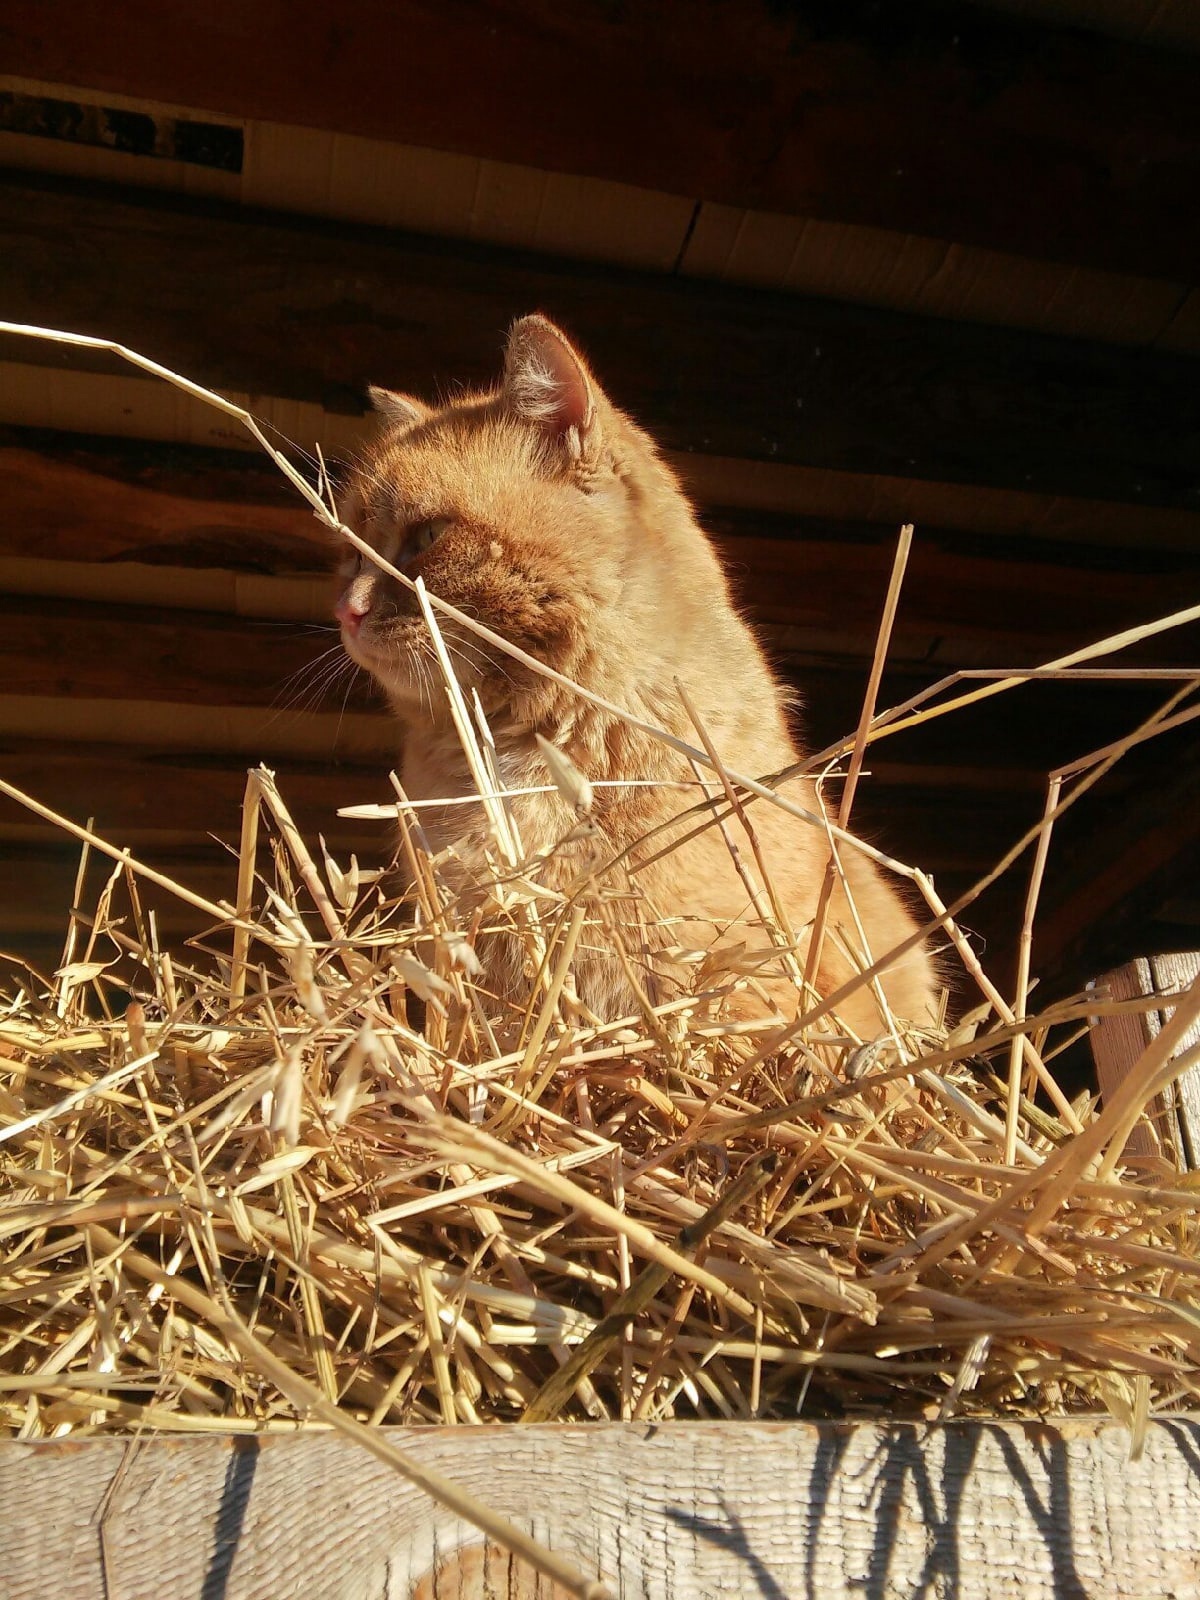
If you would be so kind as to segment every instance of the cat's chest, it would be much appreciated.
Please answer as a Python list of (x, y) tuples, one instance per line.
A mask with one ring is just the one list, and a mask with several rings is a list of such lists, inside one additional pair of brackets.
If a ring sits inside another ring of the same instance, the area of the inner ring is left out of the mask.
[(500, 802), (515, 824), (524, 853), (542, 850), (562, 832), (568, 816), (530, 739), (527, 745), (502, 741), (498, 745), (480, 746), (469, 760), (456, 733), (418, 727), (406, 732), (400, 777), (408, 799), (420, 803), (424, 830), (435, 850), (488, 830), (486, 808), (479, 798), (482, 790), (503, 798)]

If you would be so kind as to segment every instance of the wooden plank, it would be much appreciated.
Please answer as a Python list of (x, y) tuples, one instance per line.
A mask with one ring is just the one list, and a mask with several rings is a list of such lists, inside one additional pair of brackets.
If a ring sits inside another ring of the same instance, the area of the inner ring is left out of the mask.
[(135, 557), (142, 562), (279, 573), (330, 568), (334, 546), (275, 467), (266, 458), (235, 451), (199, 450), (167, 444), (77, 438), (6, 428), (0, 435), (0, 494), (3, 503), (0, 548), (9, 555), (105, 562)]
[[(1173, 1157), (1181, 1169), (1200, 1170), (1200, 1065), (1185, 1070), (1169, 1093), (1155, 1100), (1150, 1121), (1134, 1128), (1126, 1144), (1127, 1153), (1137, 1156), (1154, 1156), (1164, 1152)], [(1166, 1003), (1157, 1010), (1123, 1016), (1104, 1016), (1093, 1022), (1090, 1041), (1102, 1095), (1111, 1096), (1134, 1068), (1140, 1055), (1173, 1014), (1174, 1008)], [(1180, 952), (1133, 960), (1098, 980), (1098, 987), (1121, 999), (1182, 992), (1200, 975), (1200, 952)], [(1174, 1055), (1179, 1056), (1200, 1043), (1200, 1022), (1181, 1041)]]
[[(0, 588), (10, 593), (102, 599), (302, 620), (328, 620), (333, 581), (268, 585), (266, 578), (330, 569), (335, 548), (269, 462), (234, 452), (7, 429), (0, 437)], [(1200, 575), (1200, 517), (1194, 550), (1156, 551), (1133, 547), (1142, 513), (1130, 510), (1128, 551), (1084, 552), (1069, 543), (1014, 535), (1002, 540), (966, 529), (921, 525), (911, 559), (895, 646), (899, 659), (952, 661), (958, 664), (1021, 664), (1050, 657), (1171, 609)], [(838, 634), (845, 654), (870, 653), (897, 532), (889, 521), (810, 517), (716, 507), (701, 513), (758, 620)], [(1188, 660), (1191, 641), (1176, 633), (1152, 645), (1146, 659)], [(209, 568), (201, 578), (182, 568)]]
[[(114, 843), (134, 845), (182, 835), (195, 845), (213, 836), (236, 843), (248, 762), (228, 754), (206, 756), (194, 751), (133, 744), (118, 746), (49, 740), (0, 740), (0, 774), (9, 782), (57, 812), (81, 823), (93, 816), (97, 832)], [(339, 806), (384, 801), (389, 792), (385, 761), (354, 763), (289, 758), (276, 765), (277, 778), (298, 825), (308, 838), (351, 836), (382, 854), (392, 849), (388, 823), (349, 824), (336, 818)], [(0, 835), (13, 839), (23, 829), (43, 837), (49, 828), (9, 798), (0, 795)]]
[(276, 715), (261, 706), (217, 706), (167, 700), (8, 694), (0, 697), (0, 740), (58, 739), (68, 743), (96, 741), (110, 745), (155, 744), (178, 751), (213, 753), (275, 763), (294, 758), (335, 762), (378, 759), (385, 768), (395, 757), (394, 723), (387, 715), (298, 710)]
[[(1181, 285), (1166, 280), (1073, 265), (955, 242), (951, 251), (943, 239), (855, 224), (773, 213), (707, 202), (701, 206), (680, 258), (679, 272), (968, 321), (1023, 328), (1120, 344), (1196, 349)], [(61, 164), (56, 170), (78, 170)]]
[[(581, 177), (319, 129), (251, 120), (232, 129), (245, 142), (242, 169), (234, 172), (137, 154), (103, 143), (109, 112), (134, 116), (170, 150), (181, 126), (178, 108), (153, 100), (82, 90), (0, 74), (0, 85), (15, 92), (11, 121), (28, 117), (83, 129), (97, 144), (4, 131), (5, 108), (0, 105), (0, 163), (11, 168), (208, 196), (246, 205), (516, 247), (576, 258), (751, 284), (969, 321), (1020, 327), (1119, 344), (1197, 350), (1197, 336), (1177, 282), (988, 249), (890, 229), (693, 200), (595, 177)], [(201, 130), (214, 128), (213, 113), (202, 113)]]
[[(0, 846), (0, 941), (10, 953), (22, 954), (26, 937), (66, 936), (81, 848), (77, 843), (46, 843)], [(235, 857), (218, 846), (199, 846), (185, 852), (150, 850), (138, 859), (213, 903), (234, 902), (238, 868)], [(142, 886), (142, 902), (147, 911), (154, 910), (164, 937), (174, 942), (206, 931), (212, 920), (160, 887), (146, 881)], [(113, 865), (94, 852), (79, 908), (88, 916)], [(126, 898), (121, 894), (118, 915), (124, 916), (123, 931), (135, 938)], [(229, 841), (236, 847), (236, 830)]]
[[(1101, 1096), (1110, 1100), (1136, 1064), (1144, 1049), (1159, 1029), (1150, 1025), (1150, 1013), (1126, 1013), (1092, 1018), (1089, 1042)], [(1174, 1159), (1181, 1168), (1186, 1165), (1177, 1118), (1163, 1096), (1157, 1096), (1148, 1109), (1149, 1116), (1132, 1129), (1125, 1145), (1125, 1156), (1137, 1159)], [(1155, 984), (1148, 962), (1140, 958), (1108, 973), (1096, 982), (1099, 989), (1117, 1000), (1129, 1000), (1154, 993)]]
[[(119, 339), (210, 385), (249, 389), (356, 414), (369, 380), (432, 392), (440, 382), (494, 381), (503, 328), (534, 305), (562, 319), (592, 353), (609, 390), (670, 448), (765, 462), (1085, 496), (1196, 512), (1200, 504), (1193, 468), (1200, 408), (1195, 359), (712, 285), (553, 264), (477, 247), (404, 239), (370, 230), (254, 218), (217, 206), (145, 195), (137, 202), (72, 186), (0, 185), (0, 223), (7, 236), (0, 288), (9, 316)], [(88, 365), (56, 348), (7, 341), (0, 355), (60, 367)], [(56, 245), (65, 236), (76, 242), (68, 259)]]
[[(1175, 1116), (1180, 1129), (1183, 1157), (1191, 1171), (1200, 1171), (1200, 1063), (1185, 1071), (1175, 1085), (1173, 1095)], [(1150, 957), (1150, 969), (1156, 991), (1160, 993), (1180, 992), (1200, 975), (1200, 952), (1194, 949), (1171, 952)], [(1178, 1056), (1200, 1045), (1200, 1022), (1191, 1028), (1181, 1041)], [(1160, 1031), (1173, 1014), (1173, 1007), (1165, 1006), (1152, 1019)]]
[(479, 1), (452, 9), (369, 0), (309, 7), (282, 26), (277, 7), (263, 0), (240, 11), (237, 26), (197, 5), (188, 8), (187, 50), (179, 50), (175, 24), (148, 0), (130, 0), (115, 14), (99, 0), (76, 0), (69, 27), (51, 26), (40, 0), (9, 0), (1, 39), (9, 72), (278, 122), (302, 124), (605, 178), (690, 197), (886, 227), (1053, 258), (1194, 281), (1200, 269), (1200, 221), (1181, 199), (1194, 187), (1200, 160), (1200, 98), (1193, 60), (1065, 29), (917, 0), (899, 9), (852, 4), (780, 10), (762, 0), (737, 8), (654, 0), (636, 11), (556, 9), (528, 0), (498, 10)]
[[(199, 611), (23, 598), (0, 599), (0, 668), (7, 694), (136, 698), (218, 706), (266, 706), (286, 717), (290, 708), (378, 712), (382, 703), (369, 678), (351, 672), (334, 627), (317, 632), (302, 624), (231, 618)], [(335, 691), (319, 694), (321, 663), (338, 674)]]
[[(896, 663), (940, 662), (955, 667), (1036, 665), (1176, 609), (1189, 588), (1200, 589), (1200, 550), (1157, 561), (1131, 549), (1104, 562), (1015, 540), (1000, 547), (935, 528), (920, 528), (909, 561), (890, 655)], [(826, 637), (830, 650), (871, 655), (895, 545), (895, 530), (770, 519), (742, 517), (733, 522), (707, 518), (738, 592), (758, 621), (803, 631), (811, 651)], [(1138, 654), (1139, 663), (1188, 664), (1200, 658), (1200, 626), (1148, 640)]]
[[(703, 506), (885, 525), (893, 538), (902, 521), (999, 540), (1046, 540), (1062, 546), (1193, 553), (1200, 548), (1200, 513), (1171, 507), (1127, 505), (1110, 501), (897, 476), (878, 475), (672, 450), (663, 453), (695, 501)], [(49, 432), (155, 442), (256, 458), (259, 448), (220, 413), (156, 381), (126, 374), (37, 365), (0, 357), (0, 424), (18, 424), (17, 433)], [(369, 417), (328, 412), (316, 405), (265, 394), (233, 392), (233, 398), (251, 406), (262, 423), (311, 452), (318, 443), (331, 463), (358, 449), (374, 424)]]
[[(627, 1600), (764, 1597), (827, 1600), (943, 1593), (1001, 1600), (1128, 1600), (1193, 1595), (1200, 1552), (1200, 1421), (1181, 1417), (1150, 1422), (1141, 1458), (1130, 1461), (1127, 1433), (1095, 1418), (1049, 1423), (686, 1424), (387, 1429), (391, 1438)], [(241, 1437), (94, 1439), (0, 1444), (0, 1491), (8, 1508), (4, 1590), (10, 1600), (97, 1600), (104, 1594), (267, 1600), (322, 1594), (364, 1600), (562, 1596), (527, 1570), (483, 1549), (481, 1536), (354, 1445), (325, 1433)]]

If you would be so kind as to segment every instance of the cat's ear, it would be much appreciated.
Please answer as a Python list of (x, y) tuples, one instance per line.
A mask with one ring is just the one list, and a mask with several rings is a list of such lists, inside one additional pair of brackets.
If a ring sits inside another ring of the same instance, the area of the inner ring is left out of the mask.
[(595, 391), (586, 366), (564, 334), (546, 318), (536, 314), (522, 318), (512, 326), (506, 348), (503, 384), (504, 399), (512, 413), (562, 439), (576, 459), (589, 453), (588, 446), (596, 430), (597, 412)]
[(368, 396), (372, 407), (390, 426), (411, 426), (424, 420), (429, 414), (429, 408), (415, 398), (373, 385), (368, 387)]

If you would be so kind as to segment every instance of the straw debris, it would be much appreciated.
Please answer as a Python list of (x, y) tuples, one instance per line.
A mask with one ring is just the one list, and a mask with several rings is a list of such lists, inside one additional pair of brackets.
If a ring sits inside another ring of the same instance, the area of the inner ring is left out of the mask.
[[(439, 862), (421, 853), (418, 807), (395, 801), (420, 892), (399, 901), (383, 877), (308, 851), (266, 769), (249, 776), (237, 905), (171, 957), (157, 947), (138, 908), (138, 863), (126, 852), (70, 929), (71, 959), (47, 982), (14, 967), (0, 1017), (0, 1415), (8, 1432), (28, 1438), (149, 1426), (184, 1430), (295, 1427), (310, 1393), (366, 1423), (894, 1414), (1026, 1415), (1103, 1406), (1130, 1422), (1197, 1397), (1200, 1324), (1195, 1183), (1168, 1164), (1125, 1164), (1120, 1155), (1141, 1105), (1179, 1070), (1161, 1034), (1122, 1104), (1071, 1103), (1069, 1122), (1036, 1096), (1037, 1074), (1011, 1071), (1015, 1043), (1027, 1043), (1044, 1074), (1046, 1045), (1113, 1003), (1094, 994), (1033, 1019), (1001, 1019), (988, 1003), (951, 1031), (893, 1030), (861, 1042), (827, 1014), (801, 1028), (725, 1018), (723, 997), (754, 982), (734, 948), (697, 964), (695, 992), (604, 1025), (572, 1001), (572, 952), (612, 919), (601, 890), (584, 880), (572, 905), (538, 892), (538, 864), (502, 859), (485, 920), (525, 942), (529, 988), (525, 1009), (507, 1013), (490, 994)], [(248, 1340), (271, 1355), (272, 1371), (247, 1356)], [(586, 795), (570, 772), (551, 773), (556, 784)], [(1199, 994), (1182, 999), (1177, 1019), (1200, 1010)]]

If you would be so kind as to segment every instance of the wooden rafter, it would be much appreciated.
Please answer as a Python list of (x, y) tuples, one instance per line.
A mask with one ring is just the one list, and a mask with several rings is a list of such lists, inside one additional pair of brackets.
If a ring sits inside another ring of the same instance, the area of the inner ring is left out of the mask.
[(883, 8), (860, 0), (815, 0), (789, 7), (654, 0), (635, 9), (553, 6), (542, 0), (432, 7), (409, 0), (353, 0), (284, 10), (266, 0), (240, 8), (236, 22), (200, 3), (165, 10), (147, 0), (76, 0), (68, 28), (37, 0), (9, 0), (0, 39), (9, 72), (270, 121), (308, 125), (621, 181), (703, 200), (854, 222), (1192, 282), (1200, 275), (1200, 212), (1185, 202), (1200, 169), (1200, 96), (1195, 59), (1060, 27), (927, 0)]
[[(1200, 503), (1193, 467), (1200, 406), (1196, 359), (745, 290), (533, 260), (493, 249), (261, 217), (185, 201), (92, 194), (74, 185), (0, 185), (0, 224), (7, 234), (0, 289), (9, 317), (122, 340), (208, 384), (314, 402), (333, 412), (358, 413), (369, 380), (433, 393), (439, 383), (494, 381), (504, 330), (514, 317), (537, 306), (558, 317), (593, 351), (608, 390), (672, 449), (752, 462), (1088, 497), (1195, 513)], [(5, 341), (4, 357), (61, 365), (62, 352)]]

